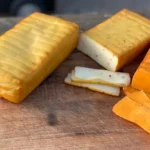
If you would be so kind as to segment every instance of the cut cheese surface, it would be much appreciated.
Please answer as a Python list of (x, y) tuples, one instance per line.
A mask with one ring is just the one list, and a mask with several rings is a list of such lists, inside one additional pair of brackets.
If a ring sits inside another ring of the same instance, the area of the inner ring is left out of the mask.
[(118, 87), (109, 86), (100, 84), (94, 84), (82, 83), (72, 82), (71, 79), (71, 74), (67, 74), (69, 75), (65, 78), (65, 83), (75, 86), (85, 88), (98, 92), (108, 94), (108, 95), (119, 96), (120, 92), (120, 88)]
[(132, 81), (132, 86), (137, 89), (142, 90), (148, 93), (150, 93), (150, 50), (149, 50), (146, 55), (145, 57), (139, 66), (134, 75)]
[(120, 87), (127, 86), (130, 84), (130, 75), (128, 73), (116, 72), (109, 71), (107, 70), (97, 69), (82, 67), (76, 66), (73, 75), (71, 78), (73, 79), (71, 80), (75, 82), (88, 83), (97, 83), (109, 85), (116, 86)]
[(86, 31), (81, 34), (80, 37), (78, 47), (79, 50), (90, 57), (94, 60), (99, 64), (108, 70), (115, 71), (117, 71), (130, 62), (135, 58), (143, 51), (147, 48), (149, 42), (150, 36), (150, 21), (144, 17), (140, 15), (125, 9), (122, 10), (115, 15), (105, 21)]
[(34, 13), (24, 19), (0, 37), (0, 96), (14, 103), (18, 103), (25, 99), (48, 75), (55, 70), (55, 68), (59, 66), (61, 62), (65, 60), (74, 49), (77, 45), (78, 39), (79, 28), (77, 24), (62, 19), (47, 15), (39, 13)]
[(137, 124), (139, 126), (149, 133), (150, 133), (150, 118), (149, 120), (150, 113), (150, 109), (146, 107), (145, 107), (138, 103), (134, 101), (127, 97), (125, 97), (117, 103), (113, 108), (113, 111), (114, 113), (122, 118), (132, 122), (133, 123)]

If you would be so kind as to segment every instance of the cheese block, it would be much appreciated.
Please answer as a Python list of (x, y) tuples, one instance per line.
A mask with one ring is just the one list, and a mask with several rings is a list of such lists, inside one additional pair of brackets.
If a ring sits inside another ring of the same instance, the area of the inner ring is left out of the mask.
[(116, 86), (120, 87), (127, 86), (130, 84), (131, 79), (129, 73), (118, 72), (114, 72), (106, 70), (100, 69), (96, 69), (84, 67), (76, 66), (73, 73), (72, 74), (71, 78), (73, 82), (90, 83), (94, 83), (99, 84), (97, 83), (109, 85)]
[(0, 96), (14, 103), (19, 103), (23, 100), (51, 73), (65, 60), (74, 49), (77, 45), (78, 40), (79, 28), (77, 24), (55, 17), (47, 15), (40, 13), (34, 13), (24, 19), (0, 37)]
[(100, 84), (92, 84), (84, 83), (72, 82), (71, 79), (71, 74), (70, 72), (66, 78), (65, 78), (64, 82), (67, 84), (79, 87), (90, 89), (90, 90), (98, 92), (103, 93), (114, 96), (119, 96), (120, 94), (120, 88), (118, 87), (109, 86)]
[(150, 20), (140, 15), (126, 9), (124, 9), (119, 12), (113, 16), (102, 23), (101, 23), (86, 31), (81, 34), (79, 40), (78, 49), (82, 52), (87, 55), (94, 60), (99, 64), (108, 70), (113, 71), (117, 71), (123, 67), (124, 66), (128, 64), (135, 58), (143, 51), (147, 48), (150, 38)]
[(124, 119), (136, 124), (142, 128), (149, 133), (150, 133), (150, 118), (149, 120), (150, 113), (150, 109), (132, 100), (126, 96), (127, 97), (125, 97), (116, 104), (113, 108), (113, 112), (118, 116)]
[(145, 57), (139, 66), (134, 75), (132, 81), (132, 86), (137, 89), (142, 90), (148, 93), (150, 93), (150, 50), (149, 50), (146, 55)]

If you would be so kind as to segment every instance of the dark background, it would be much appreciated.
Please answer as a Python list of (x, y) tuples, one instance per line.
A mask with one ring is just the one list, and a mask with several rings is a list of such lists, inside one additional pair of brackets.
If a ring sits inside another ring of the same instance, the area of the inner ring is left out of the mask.
[(99, 12), (102, 13), (106, 12), (110, 13), (114, 13), (118, 11), (123, 8), (127, 8), (131, 10), (142, 11), (149, 11), (150, 7), (150, 0), (0, 0), (0, 15), (3, 16), (25, 16), (35, 11), (37, 11), (50, 14), (56, 13), (57, 14), (64, 14), (68, 13), (72, 14), (77, 13), (75, 14), (84, 13), (95, 13)]

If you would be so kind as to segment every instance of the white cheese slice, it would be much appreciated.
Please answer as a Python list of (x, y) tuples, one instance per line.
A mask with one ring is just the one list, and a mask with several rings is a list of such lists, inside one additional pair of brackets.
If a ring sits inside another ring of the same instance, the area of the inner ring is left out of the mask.
[(119, 96), (120, 94), (120, 88), (118, 87), (111, 86), (100, 84), (94, 84), (82, 83), (72, 82), (71, 79), (71, 73), (69, 74), (68, 75), (65, 79), (65, 83), (71, 85), (84, 88), (90, 89), (90, 90), (98, 92), (103, 93), (114, 96)]
[(98, 83), (110, 85), (121, 87), (128, 86), (130, 84), (131, 80), (129, 73), (117, 72), (108, 71), (108, 70), (97, 69), (82, 67), (77, 66), (73, 72), (71, 78), (73, 82), (88, 83), (94, 83), (98, 84)]

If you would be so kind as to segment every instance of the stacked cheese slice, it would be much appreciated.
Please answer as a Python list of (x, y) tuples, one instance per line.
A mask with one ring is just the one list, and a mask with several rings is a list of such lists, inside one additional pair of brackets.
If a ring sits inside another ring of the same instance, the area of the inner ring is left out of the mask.
[(111, 95), (115, 96), (119, 96), (120, 92), (120, 87), (124, 87), (129, 85), (130, 83), (130, 76), (128, 73), (116, 72), (109, 71), (100, 69), (94, 69), (90, 68), (82, 67), (77, 66), (71, 73), (69, 73), (65, 80), (65, 83), (76, 86), (90, 89), (94, 91), (95, 91)]
[(144, 59), (138, 68), (133, 77), (132, 83), (131, 86), (124, 88), (124, 91), (127, 96), (126, 96), (115, 105), (113, 109), (113, 112), (117, 115), (138, 125), (148, 132), (150, 133), (150, 121), (149, 117), (150, 113), (150, 58), (150, 50), (149, 50)]

